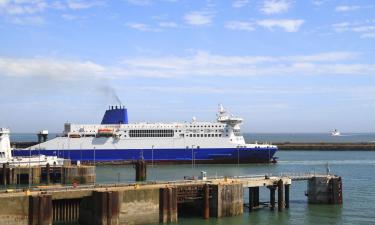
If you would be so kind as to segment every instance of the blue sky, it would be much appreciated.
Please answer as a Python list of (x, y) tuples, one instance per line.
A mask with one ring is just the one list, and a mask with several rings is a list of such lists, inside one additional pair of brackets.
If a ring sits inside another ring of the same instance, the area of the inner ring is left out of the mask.
[(63, 130), (63, 122), (91, 123), (100, 122), (104, 110), (108, 105), (117, 103), (115, 93), (128, 108), (130, 121), (190, 121), (194, 115), (199, 120), (214, 120), (218, 103), (223, 103), (229, 111), (245, 119), (243, 130), (247, 132), (325, 132), (337, 128), (343, 132), (375, 132), (375, 2), (370, 0), (343, 1), (329, 0), (235, 0), (231, 1), (197, 0), (128, 0), (106, 1), (64, 0), (57, 1), (37, 0), (0, 0), (0, 126), (10, 127), (13, 132), (35, 132), (41, 129), (57, 132)]

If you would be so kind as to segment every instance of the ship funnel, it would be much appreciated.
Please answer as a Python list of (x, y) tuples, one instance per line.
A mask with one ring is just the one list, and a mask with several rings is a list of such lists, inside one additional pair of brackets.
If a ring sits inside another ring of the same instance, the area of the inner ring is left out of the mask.
[(108, 110), (107, 109), (103, 117), (101, 124), (128, 124), (128, 118), (127, 109), (123, 106), (119, 105), (121, 106), (110, 106)]

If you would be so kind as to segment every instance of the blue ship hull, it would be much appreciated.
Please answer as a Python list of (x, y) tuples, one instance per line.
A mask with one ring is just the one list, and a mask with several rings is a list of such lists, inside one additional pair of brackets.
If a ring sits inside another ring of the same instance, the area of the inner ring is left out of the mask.
[(56, 156), (74, 161), (89, 162), (97, 161), (95, 162), (132, 161), (142, 159), (149, 163), (157, 163), (161, 164), (166, 163), (210, 163), (208, 164), (221, 163), (233, 164), (240, 163), (267, 163), (273, 161), (276, 148), (201, 148), (199, 149), (94, 149), (48, 150), (16, 150), (18, 149), (13, 150), (13, 156), (25, 156), (42, 154), (49, 156)]

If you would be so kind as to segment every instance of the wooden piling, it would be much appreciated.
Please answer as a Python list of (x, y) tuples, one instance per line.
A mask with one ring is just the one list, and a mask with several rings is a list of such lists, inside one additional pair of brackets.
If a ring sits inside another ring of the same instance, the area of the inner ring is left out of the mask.
[(287, 208), (287, 210), (290, 206), (289, 203), (290, 205), (289, 200), (290, 186), (291, 185), (287, 184), (285, 186), (285, 208)]
[(260, 204), (259, 199), (259, 187), (253, 187), (253, 200), (254, 198), (253, 203), (254, 203), (253, 207), (259, 207)]
[(29, 225), (52, 225), (53, 217), (53, 216), (52, 195), (40, 195), (38, 196), (30, 196), (29, 199)]
[(46, 184), (49, 185), (50, 183), (50, 165), (51, 164), (47, 163), (46, 168)]
[(159, 222), (162, 223), (166, 223), (177, 222), (177, 190), (174, 188), (169, 188), (161, 188), (159, 192), (160, 197), (159, 198)]
[(136, 181), (146, 181), (147, 173), (147, 165), (145, 161), (143, 160), (138, 160), (135, 162), (136, 176)]
[(7, 164), (5, 163), (3, 163), (2, 168), (2, 185), (6, 186), (7, 184)]
[(268, 187), (270, 191), (270, 209), (273, 210), (275, 209), (275, 193), (276, 187), (274, 186), (270, 186)]
[(249, 211), (252, 211), (254, 206), (254, 187), (249, 187)]
[(283, 211), (285, 206), (284, 189), (284, 184), (282, 179), (281, 178), (278, 182), (278, 188), (277, 186), (278, 192), (278, 210), (279, 212)]
[(209, 185), (207, 184), (205, 184), (204, 189), (204, 219), (209, 219), (210, 215), (210, 209), (209, 211), (210, 204), (209, 200), (210, 196), (209, 189)]

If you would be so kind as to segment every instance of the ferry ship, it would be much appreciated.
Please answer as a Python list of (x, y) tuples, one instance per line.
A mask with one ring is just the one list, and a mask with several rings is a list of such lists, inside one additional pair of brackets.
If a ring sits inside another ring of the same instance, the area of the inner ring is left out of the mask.
[(219, 105), (217, 120), (213, 122), (201, 122), (193, 118), (192, 122), (176, 123), (128, 123), (127, 109), (123, 106), (111, 106), (104, 114), (101, 124), (83, 124), (65, 123), (63, 135), (25, 149), (13, 149), (13, 156), (23, 156), (33, 154), (41, 154), (49, 156), (55, 156), (81, 162), (130, 162), (141, 159), (151, 164), (182, 163), (207, 163), (211, 164), (224, 163), (228, 164), (247, 163), (264, 163), (275, 162), (274, 154), (278, 149), (276, 145), (255, 143), (246, 145), (240, 129), (243, 119), (228, 114), (222, 105)]

